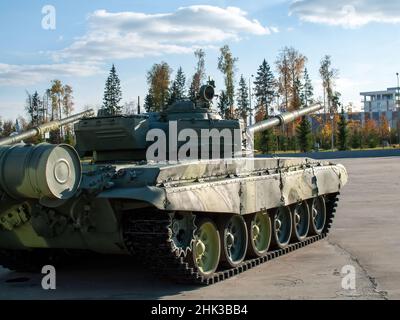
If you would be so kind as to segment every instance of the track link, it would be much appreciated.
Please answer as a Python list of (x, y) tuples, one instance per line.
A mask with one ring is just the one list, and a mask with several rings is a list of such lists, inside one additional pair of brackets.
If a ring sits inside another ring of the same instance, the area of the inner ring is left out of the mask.
[(176, 255), (171, 240), (171, 232), (169, 228), (170, 222), (165, 212), (157, 212), (151, 211), (147, 212), (135, 213), (130, 212), (124, 216), (124, 223), (125, 229), (123, 233), (125, 244), (131, 255), (151, 270), (161, 277), (166, 277), (176, 282), (185, 283), (208, 285), (216, 283), (237, 275), (259, 265), (323, 239), (327, 236), (332, 225), (337, 204), (339, 193), (325, 196), (327, 219), (322, 235), (312, 236), (301, 242), (294, 243), (285, 248), (269, 252), (265, 256), (246, 260), (238, 266), (234, 268), (218, 271), (212, 276), (208, 278), (203, 277), (188, 263), (184, 257)]

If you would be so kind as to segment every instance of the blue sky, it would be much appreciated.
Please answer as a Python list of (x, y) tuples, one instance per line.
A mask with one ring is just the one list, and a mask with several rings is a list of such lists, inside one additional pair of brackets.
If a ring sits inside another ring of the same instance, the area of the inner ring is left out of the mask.
[[(77, 112), (86, 105), (101, 105), (105, 79), (111, 64), (115, 63), (121, 80), (124, 101), (136, 100), (138, 95), (143, 97), (147, 89), (145, 73), (154, 62), (167, 61), (175, 71), (181, 65), (188, 77), (193, 73), (195, 61), (192, 51), (199, 46), (205, 48), (207, 73), (216, 80), (218, 88), (222, 88), (223, 82), (217, 67), (218, 48), (224, 44), (229, 44), (235, 56), (239, 58), (237, 78), (242, 74), (247, 77), (254, 73), (264, 58), (272, 65), (280, 49), (285, 46), (293, 46), (308, 57), (308, 68), (313, 79), (317, 96), (321, 95), (320, 82), (318, 73), (319, 63), (324, 54), (331, 54), (334, 66), (340, 71), (336, 89), (342, 93), (344, 103), (360, 104), (359, 92), (396, 86), (396, 72), (400, 72), (400, 0), (381, 1), (377, 0), (306, 0), (298, 1), (278, 0), (264, 1), (254, 0), (238, 1), (169, 1), (99, 0), (41, 1), (15, 0), (0, 2), (0, 117), (6, 119), (24, 115), (25, 91), (42, 93), (49, 85), (50, 80), (57, 78), (73, 86)], [(50, 4), (56, 9), (56, 30), (46, 30), (42, 28), (42, 7)]]

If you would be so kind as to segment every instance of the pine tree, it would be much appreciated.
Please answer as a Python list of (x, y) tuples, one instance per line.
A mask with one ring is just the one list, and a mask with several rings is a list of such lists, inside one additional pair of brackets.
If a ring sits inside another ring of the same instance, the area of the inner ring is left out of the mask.
[(239, 86), (237, 94), (237, 111), (239, 116), (243, 119), (246, 124), (247, 122), (247, 118), (250, 112), (249, 94), (245, 79), (244, 78), (242, 74), (239, 82)]
[[(268, 118), (270, 112), (273, 111), (272, 106), (274, 100), (276, 96), (276, 89), (277, 83), (274, 75), (270, 66), (266, 60), (264, 59), (262, 63), (259, 67), (255, 79), (254, 83), (255, 87), (254, 90), (254, 94), (257, 100), (256, 112), (259, 120), (264, 120)], [(259, 145), (258, 149), (265, 153), (270, 153), (276, 149), (276, 137), (273, 129), (270, 129), (263, 132), (259, 133)]]
[(313, 103), (313, 88), (311, 79), (308, 72), (307, 68), (305, 68), (303, 78), (304, 76), (304, 81), (301, 92), (300, 97), (303, 105), (307, 107), (308, 106), (312, 103)]
[(338, 148), (341, 152), (342, 151), (348, 150), (348, 132), (347, 123), (344, 112), (343, 108), (342, 107), (340, 118), (338, 124)]
[(150, 88), (148, 93), (145, 98), (144, 107), (147, 112), (155, 112), (154, 99), (152, 89)]
[(348, 140), (350, 140), (350, 144), (351, 148), (355, 149), (362, 148), (362, 137), (361, 130), (358, 128), (356, 128), (352, 130), (351, 138)]
[(30, 124), (33, 125), (38, 125), (40, 121), (40, 111), (42, 103), (41, 99), (37, 91), (35, 91), (35, 92), (32, 96), (28, 91), (27, 94), (27, 102), (26, 109), (30, 119)]
[(103, 101), (103, 109), (107, 110), (108, 114), (114, 115), (121, 113), (122, 107), (120, 104), (122, 97), (120, 82), (118, 75), (117, 75), (115, 66), (113, 64), (106, 82)]
[(218, 102), (217, 107), (219, 115), (224, 119), (228, 119), (230, 114), (229, 101), (225, 91), (222, 90), (220, 93)]
[(260, 137), (260, 146), (258, 147), (264, 154), (268, 154), (276, 150), (276, 139), (277, 137), (274, 131), (274, 129), (269, 129), (259, 133)]
[(307, 152), (311, 151), (312, 145), (311, 125), (307, 118), (308, 117), (303, 117), (300, 123), (296, 129), (297, 135), (297, 139), (300, 146), (300, 150), (303, 152)]
[(183, 100), (184, 99), (186, 95), (185, 88), (186, 78), (184, 73), (181, 67), (179, 67), (175, 79), (172, 84), (170, 90), (170, 95), (168, 103), (171, 105), (172, 104), (177, 101)]
[(254, 82), (255, 88), (255, 95), (257, 99), (257, 112), (262, 112), (266, 116), (268, 116), (272, 103), (276, 95), (276, 81), (270, 66), (265, 59), (264, 59), (257, 72), (257, 75)]

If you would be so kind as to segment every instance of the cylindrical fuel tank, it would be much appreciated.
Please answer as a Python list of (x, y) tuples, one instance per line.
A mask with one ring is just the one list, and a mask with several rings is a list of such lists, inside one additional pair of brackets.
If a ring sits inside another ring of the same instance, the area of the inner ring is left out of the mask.
[(31, 198), (38, 199), (42, 198), (57, 199), (69, 199), (74, 195), (81, 181), (81, 166), (79, 156), (73, 147), (64, 144), (58, 145), (44, 143), (37, 145), (27, 145), (21, 144), (10, 146), (4, 146), (0, 147), (0, 188), (11, 197), (16, 199), (27, 198)]

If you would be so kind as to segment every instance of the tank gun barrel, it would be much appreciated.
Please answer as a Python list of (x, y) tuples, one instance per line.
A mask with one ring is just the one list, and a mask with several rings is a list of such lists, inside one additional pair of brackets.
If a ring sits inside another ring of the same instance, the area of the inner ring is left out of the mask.
[(265, 131), (274, 127), (283, 125), (294, 121), (297, 119), (309, 114), (311, 114), (320, 110), (324, 108), (321, 104), (317, 103), (308, 107), (294, 111), (290, 112), (283, 113), (279, 115), (263, 121), (257, 123), (247, 128), (248, 132), (253, 134), (259, 132)]
[(77, 121), (85, 117), (91, 117), (94, 113), (93, 109), (89, 109), (89, 110), (67, 117), (63, 119), (51, 121), (47, 123), (37, 126), (26, 131), (15, 135), (0, 139), (0, 146), (11, 145), (19, 142), (25, 139), (28, 139), (57, 129), (61, 127)]

